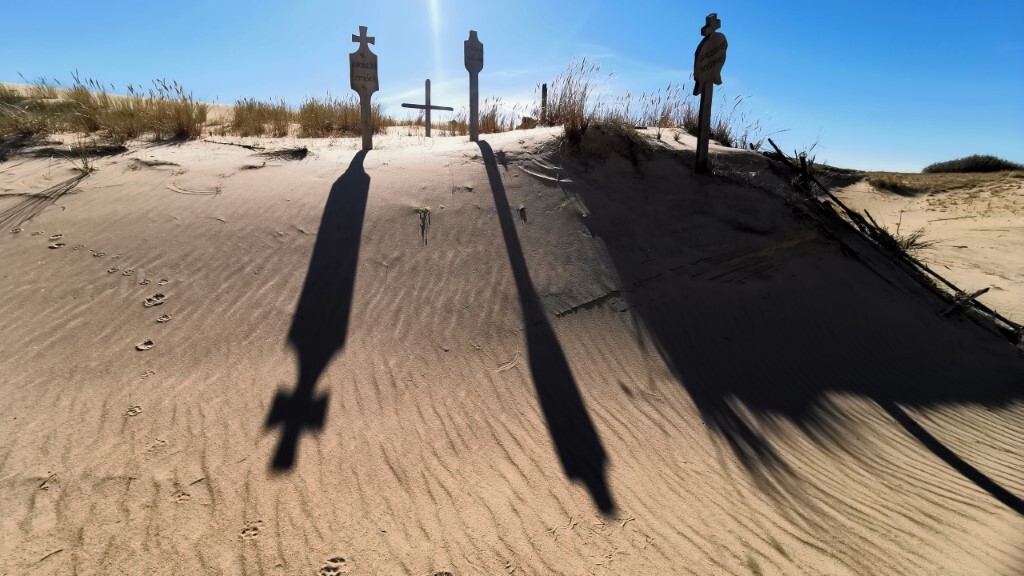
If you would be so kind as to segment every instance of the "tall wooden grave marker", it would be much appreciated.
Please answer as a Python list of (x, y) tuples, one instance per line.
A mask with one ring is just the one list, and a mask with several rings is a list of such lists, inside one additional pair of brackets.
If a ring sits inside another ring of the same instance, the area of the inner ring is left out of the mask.
[(725, 36), (717, 31), (722, 25), (715, 12), (706, 16), (706, 25), (700, 30), (703, 37), (695, 52), (694, 76), (695, 84), (694, 95), (700, 95), (698, 131), (695, 171), (699, 173), (710, 172), (708, 153), (710, 134), (712, 101), (714, 84), (722, 84), (721, 74), (726, 58), (727, 41)]
[(373, 146), (372, 141), (373, 129), (372, 125), (371, 104), (372, 93), (379, 91), (377, 55), (371, 52), (368, 45), (375, 43), (375, 38), (366, 35), (367, 26), (359, 26), (360, 35), (352, 35), (352, 41), (359, 43), (359, 48), (354, 52), (350, 54), (350, 77), (352, 90), (358, 93), (360, 100), (360, 108), (362, 143), (362, 150), (372, 150)]
[(464, 41), (464, 58), (465, 66), (470, 76), (470, 96), (469, 125), (470, 141), (479, 141), (479, 101), (478, 74), (482, 70), (484, 62), (484, 51), (483, 44), (479, 41), (475, 30), (470, 30), (468, 39)]
[(423, 105), (407, 103), (402, 103), (402, 107), (416, 109), (424, 110), (425, 130), (425, 137), (431, 137), (431, 110), (440, 110), (453, 111), (453, 107), (435, 106), (431, 105), (430, 88), (430, 81), (428, 78), (425, 82), (425, 104)]

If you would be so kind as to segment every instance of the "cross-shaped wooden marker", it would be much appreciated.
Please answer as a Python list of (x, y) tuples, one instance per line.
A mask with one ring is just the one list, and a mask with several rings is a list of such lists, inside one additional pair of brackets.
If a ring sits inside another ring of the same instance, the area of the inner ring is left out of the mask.
[(372, 123), (371, 102), (372, 94), (379, 90), (377, 55), (371, 52), (368, 45), (375, 43), (375, 38), (367, 35), (367, 26), (359, 26), (360, 35), (352, 35), (352, 41), (360, 43), (358, 49), (350, 55), (350, 86), (359, 95), (360, 101), (361, 132), (362, 136), (362, 150), (372, 150)]
[(402, 103), (401, 107), (424, 110), (425, 120), (425, 137), (431, 137), (431, 110), (438, 110), (453, 111), (453, 107), (437, 106), (431, 105), (430, 88), (430, 81), (428, 78), (425, 82), (425, 104), (421, 105), (420, 104)]
[(360, 32), (358, 36), (354, 34), (352, 36), (352, 41), (361, 43), (358, 49), (368, 49), (367, 44), (375, 44), (375, 37), (369, 36), (366, 35), (368, 28), (365, 26), (359, 26)]
[(712, 103), (714, 84), (722, 84), (721, 71), (725, 63), (728, 44), (725, 36), (717, 31), (722, 25), (715, 12), (706, 16), (706, 24), (701, 30), (703, 39), (698, 46), (695, 55), (693, 76), (695, 83), (694, 95), (700, 95), (700, 101), (698, 121), (698, 139), (696, 153), (695, 171), (699, 173), (707, 173), (711, 171), (708, 158), (708, 149), (710, 136)]

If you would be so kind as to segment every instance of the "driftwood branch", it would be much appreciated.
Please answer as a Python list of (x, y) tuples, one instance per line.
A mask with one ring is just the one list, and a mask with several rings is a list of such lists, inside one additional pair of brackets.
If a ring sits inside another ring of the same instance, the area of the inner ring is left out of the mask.
[(939, 313), (939, 316), (945, 316), (969, 302), (973, 302), (977, 297), (988, 292), (990, 288), (986, 287), (971, 294), (959, 297), (953, 305)]
[(214, 144), (234, 146), (245, 148), (251, 150), (265, 150), (265, 148), (260, 146), (253, 145), (249, 145), (237, 143), (215, 141), (209, 140), (203, 140), (201, 141)]

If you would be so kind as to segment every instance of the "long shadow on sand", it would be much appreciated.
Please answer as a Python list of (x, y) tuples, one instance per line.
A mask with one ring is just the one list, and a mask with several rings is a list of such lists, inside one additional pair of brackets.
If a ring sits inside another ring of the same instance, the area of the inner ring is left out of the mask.
[(560, 344), (543, 310), (528, 271), (494, 153), (486, 140), (478, 143), (485, 166), (522, 308), (530, 369), (540, 406), (565, 473), (570, 478), (581, 482), (587, 487), (596, 506), (604, 513), (614, 511), (614, 506), (605, 476), (607, 456), (585, 406)]
[[(638, 190), (607, 185), (601, 168), (573, 175), (590, 214), (587, 223), (594, 235), (605, 241), (634, 313), (679, 383), (687, 390), (710, 429), (725, 440), (742, 464), (754, 474), (786, 475), (789, 469), (766, 436), (773, 420), (781, 417), (799, 426), (810, 438), (864, 458), (875, 458), (844, 430), (850, 419), (830, 398), (833, 394), (862, 396), (877, 403), (916, 440), (965, 477), (1015, 511), (1024, 513), (1023, 501), (962, 460), (922, 428), (901, 408), (925, 408), (951, 404), (1003, 407), (1024, 398), (1024, 364), (1017, 351), (1000, 336), (964, 318), (937, 316), (944, 304), (879, 257), (873, 257), (870, 268), (862, 259), (847, 257), (855, 252), (870, 257), (871, 246), (858, 244), (853, 251), (809, 227), (810, 240), (789, 242), (782, 232), (769, 230), (781, 222), (791, 231), (795, 217), (781, 207), (773, 224), (763, 211), (782, 204), (765, 196), (763, 203), (728, 201), (729, 188), (711, 189), (712, 180), (695, 180), (683, 164), (674, 163), (666, 180), (679, 183), (678, 192), (652, 194), (644, 201)], [(732, 223), (738, 205), (749, 208), (766, 228), (757, 230)]]
[(299, 362), (299, 378), (293, 394), (278, 391), (265, 426), (283, 425), (278, 447), (271, 464), (273, 470), (288, 470), (294, 465), (300, 436), (304, 428), (320, 430), (326, 418), (327, 394), (314, 395), (315, 384), (331, 358), (344, 347), (351, 310), (361, 236), (370, 182), (363, 165), (367, 152), (361, 150), (352, 160), (347, 170), (333, 185), (326, 203), (303, 287), (288, 337), (297, 354)]

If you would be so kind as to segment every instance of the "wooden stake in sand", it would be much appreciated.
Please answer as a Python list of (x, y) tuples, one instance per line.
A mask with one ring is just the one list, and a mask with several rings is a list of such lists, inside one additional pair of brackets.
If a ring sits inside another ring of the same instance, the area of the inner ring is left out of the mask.
[(695, 52), (694, 76), (695, 84), (694, 95), (700, 95), (698, 130), (698, 138), (695, 169), (696, 173), (706, 173), (711, 171), (708, 161), (708, 150), (710, 135), (712, 100), (714, 84), (722, 84), (721, 74), (726, 58), (727, 41), (725, 36), (717, 31), (722, 25), (715, 12), (706, 16), (706, 25), (700, 30), (703, 37)]
[(402, 103), (401, 107), (424, 110), (425, 132), (425, 137), (431, 137), (431, 110), (438, 110), (453, 111), (453, 107), (435, 106), (431, 105), (430, 86), (430, 79), (425, 80), (425, 104), (421, 105), (408, 103)]
[(479, 41), (475, 30), (470, 30), (468, 39), (464, 41), (464, 60), (465, 66), (470, 76), (470, 94), (469, 127), (470, 141), (479, 141), (479, 101), (478, 74), (482, 70), (484, 62), (484, 55), (483, 44)]
[(541, 103), (540, 126), (547, 126), (548, 120), (547, 85), (546, 83), (542, 84), (541, 99)]
[(351, 88), (360, 95), (362, 147), (363, 150), (373, 150), (372, 137), (371, 98), (373, 93), (379, 90), (377, 55), (371, 52), (367, 44), (375, 44), (375, 38), (366, 35), (367, 26), (359, 26), (360, 35), (352, 35), (352, 41), (360, 43), (356, 52), (350, 53), (350, 70)]

